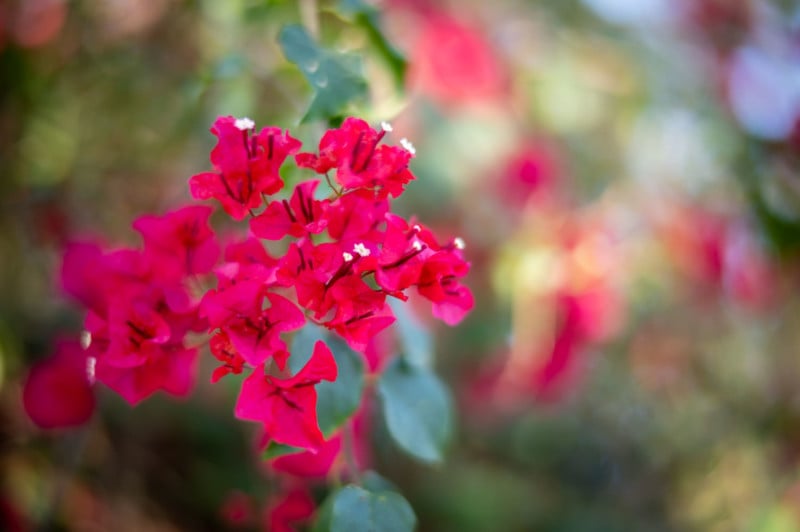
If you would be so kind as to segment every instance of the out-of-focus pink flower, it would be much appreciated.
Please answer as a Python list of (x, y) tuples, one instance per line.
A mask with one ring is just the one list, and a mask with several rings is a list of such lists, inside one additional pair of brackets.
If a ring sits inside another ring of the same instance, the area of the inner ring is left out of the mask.
[(91, 417), (95, 407), (95, 398), (90, 377), (93, 369), (86, 353), (77, 341), (59, 341), (56, 346), (55, 353), (49, 358), (35, 363), (30, 369), (23, 387), (23, 405), (28, 415), (37, 426), (47, 429), (53, 429), (79, 426), (87, 422)]
[[(559, 399), (578, 385), (587, 366), (586, 355), (590, 350), (613, 337), (622, 327), (626, 311), (623, 291), (620, 281), (625, 275), (624, 247), (620, 243), (603, 210), (591, 210), (581, 215), (554, 212), (549, 223), (537, 223), (537, 236), (528, 256), (530, 266), (521, 269), (530, 288), (514, 292), (515, 325), (512, 344), (495, 384), (495, 395), (500, 402), (512, 404), (521, 397), (533, 394), (538, 400), (551, 401)], [(483, 379), (491, 380), (494, 370), (489, 371)], [(539, 282), (531, 282), (534, 275)]]
[(15, 43), (26, 48), (37, 48), (48, 44), (58, 36), (65, 22), (67, 13), (66, 0), (25, 0), (18, 3), (18, 8), (13, 16), (11, 28), (12, 37)]
[(759, 244), (752, 232), (723, 215), (713, 213), (698, 207), (676, 206), (673, 213), (665, 218), (660, 229), (669, 255), (674, 261), (679, 273), (685, 276), (693, 285), (693, 292), (714, 296), (724, 295), (737, 304), (754, 310), (766, 308), (775, 298), (777, 273), (776, 267)]
[(523, 146), (512, 155), (508, 161), (497, 191), (507, 205), (521, 207), (529, 200), (539, 203), (551, 199), (557, 194), (562, 174), (561, 163), (553, 149), (543, 141), (533, 141)]
[(230, 525), (235, 527), (251, 525), (255, 517), (255, 510), (253, 502), (247, 494), (237, 490), (228, 494), (223, 503), (220, 509), (220, 513), (223, 520)]
[(476, 29), (467, 25), (444, 13), (432, 15), (421, 21), (423, 27), (411, 53), (408, 77), (410, 87), (444, 106), (448, 105), (499, 99), (507, 93), (507, 75), (486, 38)]
[(556, 323), (552, 345), (547, 353), (542, 358), (542, 363), (534, 371), (534, 387), (538, 396), (544, 398), (558, 397), (574, 379), (581, 368), (577, 357), (589, 346), (600, 342), (618, 327), (614, 316), (618, 316), (621, 303), (614, 292), (603, 286), (597, 286), (592, 289), (576, 294), (561, 294), (554, 299)]
[(290, 491), (284, 496), (268, 506), (266, 518), (266, 530), (270, 532), (296, 532), (293, 525), (300, 524), (308, 520), (313, 515), (315, 508), (315, 503), (305, 488), (297, 487)]
[(753, 21), (753, 7), (750, 0), (682, 0), (684, 19), (689, 27), (699, 35), (713, 40), (714, 44), (723, 48), (727, 48), (739, 41), (748, 31)]
[(192, 205), (184, 207), (161, 216), (145, 215), (135, 220), (132, 227), (143, 236), (145, 247), (145, 254), (151, 262), (158, 264), (161, 279), (174, 279), (179, 281), (188, 276), (209, 273), (216, 263), (220, 253), (220, 246), (208, 222), (213, 209), (207, 206)]
[(191, 389), (196, 363), (197, 349), (184, 347), (185, 336), (191, 330), (202, 330), (206, 326), (197, 316), (197, 307), (182, 279), (173, 278), (175, 271), (164, 261), (154, 260), (155, 255), (128, 248), (106, 252), (100, 246), (90, 243), (78, 243), (67, 246), (62, 267), (62, 283), (64, 291), (85, 305), (89, 311), (83, 325), (92, 337), (86, 354), (96, 360), (95, 374), (97, 379), (119, 393), (131, 404), (135, 404), (160, 389), (180, 397), (187, 395)]

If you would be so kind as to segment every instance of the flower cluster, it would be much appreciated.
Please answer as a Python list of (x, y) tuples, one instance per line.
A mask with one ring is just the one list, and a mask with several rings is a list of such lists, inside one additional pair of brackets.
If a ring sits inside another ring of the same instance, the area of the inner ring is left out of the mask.
[[(414, 177), (408, 167), (415, 150), (404, 138), (397, 147), (380, 142), (392, 128), (384, 123), (378, 131), (361, 119), (349, 118), (323, 136), (317, 151), (300, 153), (301, 143), (279, 128), (267, 127), (257, 131), (252, 120), (220, 117), (210, 130), (219, 139), (210, 156), (214, 170), (194, 175), (188, 183), (194, 199), (216, 201), (233, 221), (249, 220), (248, 235), (221, 244), (208, 223), (214, 209), (211, 205), (190, 205), (162, 216), (141, 216), (132, 226), (142, 235), (143, 247), (110, 250), (95, 243), (72, 243), (65, 252), (62, 272), (63, 288), (87, 309), (85, 353), (87, 370), (80, 380), (104, 383), (133, 405), (159, 390), (180, 396), (191, 392), (198, 349), (187, 340), (189, 333), (207, 333), (210, 352), (220, 363), (211, 377), (213, 383), (231, 374), (246, 374), (235, 409), (236, 418), (262, 423), (267, 439), (318, 454), (327, 443), (318, 425), (316, 384), (337, 379), (337, 363), (328, 345), (317, 341), (303, 368), (291, 375), (287, 335), (308, 325), (322, 327), (342, 337), (353, 350), (363, 353), (372, 339), (395, 320), (387, 298), (407, 300), (410, 288), (432, 303), (433, 314), (449, 324), (457, 324), (473, 306), (472, 293), (459, 281), (470, 269), (462, 254), (464, 243), (458, 238), (442, 243), (421, 223), (392, 214), (390, 204)], [(292, 155), (298, 168), (321, 177), (296, 183), (289, 194), (280, 172)]]
[(84, 243), (71, 244), (65, 252), (62, 271), (63, 289), (85, 306), (88, 311), (84, 326), (90, 338), (86, 347), (88, 377), (102, 382), (117, 392), (133, 405), (160, 389), (176, 395), (186, 395), (191, 391), (197, 348), (186, 347), (185, 336), (191, 331), (201, 331), (205, 328), (198, 316), (198, 303), (188, 287), (188, 281), (196, 276), (209, 273), (216, 263), (221, 250), (207, 221), (213, 209), (205, 206), (189, 206), (161, 217), (143, 216), (132, 224), (143, 236), (144, 248), (123, 248), (105, 252), (98, 244)]

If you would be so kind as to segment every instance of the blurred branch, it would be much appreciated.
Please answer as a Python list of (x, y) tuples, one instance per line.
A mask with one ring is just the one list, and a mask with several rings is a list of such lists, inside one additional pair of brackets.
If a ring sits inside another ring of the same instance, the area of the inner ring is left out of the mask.
[(316, 0), (300, 0), (300, 6), (299, 4), (301, 20), (303, 24), (311, 36), (316, 40), (318, 40), (319, 34), (319, 27), (318, 8)]

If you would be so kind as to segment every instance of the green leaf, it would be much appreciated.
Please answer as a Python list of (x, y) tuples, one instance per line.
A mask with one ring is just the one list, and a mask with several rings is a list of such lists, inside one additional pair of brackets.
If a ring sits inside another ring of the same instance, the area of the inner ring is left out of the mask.
[(386, 492), (386, 491), (399, 493), (398, 489), (392, 482), (378, 474), (377, 472), (370, 470), (366, 470), (361, 476), (360, 482), (363, 487), (371, 492), (375, 493)]
[(388, 431), (393, 441), (404, 451), (413, 457), (427, 463), (438, 463), (442, 461), (444, 449), (451, 439), (453, 431), (453, 405), (447, 390), (435, 374), (429, 369), (409, 364), (401, 358), (396, 358), (386, 369), (379, 379), (378, 390), (382, 405), (382, 410)]
[(307, 112), (301, 121), (305, 122), (312, 119), (324, 119), (329, 120), (345, 113), (348, 106), (353, 102), (364, 98), (367, 94), (367, 84), (361, 72), (361, 63), (358, 57), (339, 53), (334, 53), (318, 46), (301, 25), (288, 25), (281, 30), (278, 40), (287, 59), (298, 66), (312, 87), (315, 94)]
[(320, 512), (314, 531), (339, 532), (408, 532), (413, 531), (416, 525), (416, 517), (409, 503), (397, 492), (384, 490), (376, 492), (354, 485), (348, 485), (333, 493), (326, 502)]
[(402, 349), (402, 353), (408, 363), (424, 368), (431, 368), (433, 355), (433, 341), (429, 332), (409, 311), (407, 306), (404, 302), (392, 299), (389, 303), (396, 317), (396, 325)]
[(319, 340), (324, 341), (331, 350), (337, 365), (338, 376), (335, 382), (322, 381), (316, 386), (317, 396), (317, 413), (320, 429), (327, 438), (351, 417), (360, 404), (364, 385), (364, 363), (361, 355), (353, 350), (340, 338), (330, 334), (324, 329), (313, 324), (308, 324), (296, 333), (292, 341), (289, 367), (293, 374), (300, 370), (310, 358), (315, 344)]
[(267, 447), (261, 456), (263, 460), (270, 460), (281, 456), (303, 452), (306, 450), (304, 449), (291, 446), (275, 442), (271, 440)]

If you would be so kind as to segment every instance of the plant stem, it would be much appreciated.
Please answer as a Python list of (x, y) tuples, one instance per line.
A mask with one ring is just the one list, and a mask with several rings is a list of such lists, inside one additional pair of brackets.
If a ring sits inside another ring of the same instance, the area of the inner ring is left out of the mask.
[(316, 0), (300, 0), (299, 6), (301, 19), (303, 24), (306, 28), (311, 36), (318, 41), (319, 33), (318, 6)]
[(350, 420), (343, 429), (342, 436), (342, 446), (348, 475), (352, 482), (360, 482), (360, 473), (358, 464), (356, 459), (354, 447), (354, 429), (352, 420)]

